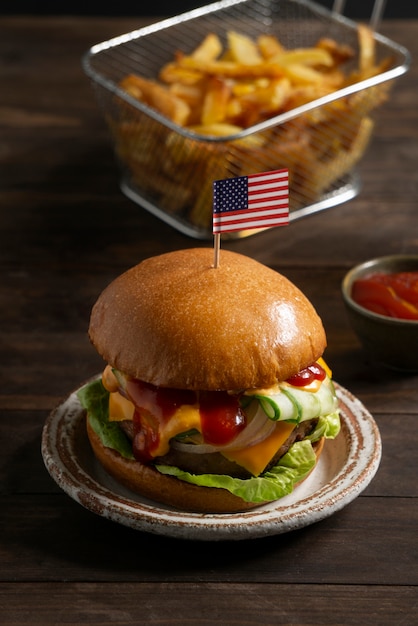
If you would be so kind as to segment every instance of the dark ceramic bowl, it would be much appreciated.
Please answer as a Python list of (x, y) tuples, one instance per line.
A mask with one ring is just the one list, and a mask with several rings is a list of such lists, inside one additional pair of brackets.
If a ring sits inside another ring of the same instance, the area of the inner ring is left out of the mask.
[(393, 273), (397, 272), (410, 271), (418, 272), (418, 255), (391, 255), (370, 260), (354, 267), (345, 276), (342, 283), (342, 295), (350, 322), (365, 350), (372, 360), (393, 369), (412, 372), (418, 372), (418, 321), (401, 319), (389, 317), (372, 312), (356, 303), (351, 296), (352, 286), (355, 280), (375, 272)]

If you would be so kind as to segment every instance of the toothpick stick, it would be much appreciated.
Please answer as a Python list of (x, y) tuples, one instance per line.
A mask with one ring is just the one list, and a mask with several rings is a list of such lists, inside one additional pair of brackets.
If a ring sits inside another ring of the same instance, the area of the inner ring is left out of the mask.
[(218, 268), (219, 266), (220, 246), (220, 233), (215, 233), (214, 236), (214, 268)]

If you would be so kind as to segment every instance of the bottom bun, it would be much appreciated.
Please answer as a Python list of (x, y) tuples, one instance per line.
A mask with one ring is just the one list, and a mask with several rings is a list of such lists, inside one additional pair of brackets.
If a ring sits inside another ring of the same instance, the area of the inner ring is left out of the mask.
[[(123, 457), (116, 451), (103, 445), (100, 438), (90, 425), (90, 421), (87, 417), (87, 434), (95, 456), (110, 476), (132, 491), (156, 502), (171, 506), (181, 510), (203, 513), (217, 513), (240, 512), (255, 508), (266, 503), (256, 503), (246, 502), (223, 488), (203, 487), (188, 483), (171, 476), (162, 474), (151, 466), (145, 465), (138, 461), (130, 460)], [(324, 437), (314, 444), (317, 462), (324, 446)]]

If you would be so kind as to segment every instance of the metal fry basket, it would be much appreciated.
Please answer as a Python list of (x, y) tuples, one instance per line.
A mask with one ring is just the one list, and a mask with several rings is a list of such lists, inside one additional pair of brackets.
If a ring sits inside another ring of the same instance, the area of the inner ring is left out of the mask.
[[(130, 199), (182, 232), (194, 238), (207, 239), (212, 238), (212, 185), (215, 180), (283, 168), (289, 169), (289, 203), (291, 220), (335, 206), (356, 196), (360, 187), (356, 166), (364, 154), (373, 132), (373, 111), (386, 100), (393, 81), (409, 69), (409, 55), (407, 50), (373, 30), (373, 49), (376, 71), (370, 75), (356, 71), (362, 62), (357, 23), (346, 18), (336, 8), (329, 10), (307, 0), (223, 0), (94, 45), (83, 57), (83, 69), (91, 80), (113, 140), (115, 153), (121, 170), (121, 189)], [(216, 33), (224, 43), (228, 31), (239, 32), (256, 40), (260, 35), (274, 35), (287, 50), (313, 47), (321, 39), (333, 40), (355, 51), (343, 70), (353, 77), (343, 87), (302, 102), (295, 101), (294, 106), (228, 135), (203, 134), (174, 122), (121, 87), (121, 82), (127, 75), (136, 74), (148, 79), (158, 80), (160, 69), (174, 59), (176, 51), (189, 55), (209, 33)], [(236, 236), (248, 235), (253, 231), (245, 231)]]

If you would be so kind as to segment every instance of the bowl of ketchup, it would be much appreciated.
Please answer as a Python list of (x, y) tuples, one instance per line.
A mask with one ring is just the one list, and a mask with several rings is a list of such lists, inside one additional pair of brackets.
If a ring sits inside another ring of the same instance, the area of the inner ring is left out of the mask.
[(369, 356), (375, 361), (396, 370), (418, 372), (418, 255), (390, 255), (369, 260), (354, 267), (345, 276), (342, 283), (342, 295), (351, 325)]

